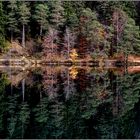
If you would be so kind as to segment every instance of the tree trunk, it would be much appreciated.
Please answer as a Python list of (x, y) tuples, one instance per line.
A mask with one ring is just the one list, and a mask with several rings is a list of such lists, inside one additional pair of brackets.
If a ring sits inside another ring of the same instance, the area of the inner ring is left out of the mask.
[(67, 69), (67, 89), (66, 94), (67, 92), (66, 96), (66, 100), (69, 96), (70, 94), (70, 80), (69, 69)]
[(42, 24), (40, 27), (40, 38), (42, 35)]
[(11, 44), (13, 41), (13, 31), (11, 31)]
[(70, 57), (70, 42), (69, 35), (69, 31), (67, 31), (68, 41), (67, 40), (68, 52), (68, 60)]
[(23, 79), (22, 82), (22, 96), (24, 102), (25, 94), (25, 79)]
[(23, 23), (22, 35), (22, 47), (25, 48), (25, 25)]
[(54, 54), (53, 45), (54, 47), (53, 40), (55, 39), (52, 39), (51, 44), (52, 55), (51, 53), (52, 57), (52, 59)]

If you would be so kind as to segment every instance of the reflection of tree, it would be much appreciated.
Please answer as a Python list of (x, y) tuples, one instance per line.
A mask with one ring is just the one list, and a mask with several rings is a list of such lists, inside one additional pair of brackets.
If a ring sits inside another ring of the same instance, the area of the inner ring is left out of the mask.
[(41, 99), (40, 102), (34, 110), (36, 113), (36, 118), (35, 118), (37, 122), (42, 123), (46, 123), (48, 119), (49, 111), (48, 110), (48, 106), (49, 102), (48, 104), (48, 99), (49, 98), (45, 97)]
[[(95, 119), (98, 123), (97, 124), (96, 129), (98, 132), (98, 137), (101, 139), (116, 139), (118, 136), (118, 121), (114, 118), (112, 114), (112, 110), (110, 106), (111, 106), (110, 102), (106, 103), (105, 103), (101, 105), (98, 109), (97, 115), (96, 115)], [(98, 116), (98, 120), (97, 118)]]
[(64, 128), (63, 123), (64, 119), (64, 107), (62, 102), (58, 101), (58, 98), (56, 97), (52, 99), (48, 98), (48, 96), (44, 96), (46, 97), (42, 98), (40, 102), (34, 110), (35, 116), (35, 120), (37, 123), (37, 124), (39, 127), (38, 132), (39, 130), (39, 136), (38, 134), (37, 138), (61, 138), (61, 137), (63, 134)]
[(123, 99), (124, 100), (122, 114), (124, 114), (130, 110), (131, 110), (134, 108), (135, 102), (136, 104), (139, 100), (140, 95), (139, 94), (140, 87), (139, 86), (140, 81), (139, 76), (140, 75), (125, 75), (122, 83), (122, 87)]
[(89, 75), (89, 77), (87, 78), (91, 79), (90, 82), (87, 87), (85, 91), (84, 93), (83, 91), (83, 95), (82, 93), (84, 99), (83, 100), (84, 104), (82, 105), (84, 106), (83, 109), (83, 114), (82, 116), (87, 119), (88, 119), (92, 116), (93, 116), (97, 113), (98, 107), (104, 103), (110, 102), (112, 100), (111, 95), (111, 93), (109, 89), (107, 89), (108, 87), (108, 80), (107, 76), (109, 75), (102, 76), (101, 74), (101, 76), (97, 75)]
[(29, 108), (28, 104), (25, 102), (21, 104), (21, 108), (18, 114), (19, 116), (19, 121), (18, 119), (19, 123), (20, 132), (19, 130), (20, 134), (20, 138), (24, 138), (25, 133), (27, 128), (27, 125), (29, 121), (29, 114), (30, 116)]
[[(15, 86), (13, 89), (13, 94), (9, 94), (9, 89), (8, 89), (11, 86), (7, 86), (8, 88), (7, 87), (6, 89), (6, 85), (8, 85), (8, 81), (7, 81), (5, 76), (3, 75), (1, 78), (2, 82), (1, 80), (0, 89), (1, 94), (0, 98), (1, 102), (0, 115), (0, 134), (2, 134), (1, 137), (3, 136), (7, 138), (16, 138), (14, 137), (20, 138), (24, 136), (25, 123), (27, 118), (29, 117), (28, 114), (27, 104), (25, 103), (23, 103), (22, 106), (20, 102), (19, 104), (19, 98), (21, 94), (20, 93), (16, 93), (21, 91), (15, 90)], [(22, 132), (20, 134), (20, 130), (22, 129)], [(21, 120), (21, 124), (20, 122)], [(22, 128), (21, 127), (22, 125)]]
[(18, 121), (18, 114), (17, 116), (16, 111), (18, 107), (18, 101), (17, 100), (19, 96), (18, 94), (14, 94), (8, 97), (8, 101), (7, 106), (8, 104), (7, 111), (9, 116), (7, 122), (7, 124), (8, 134), (9, 132), (8, 137), (11, 138), (15, 135), (14, 134), (16, 129), (17, 119)]
[(46, 68), (43, 74), (43, 81), (42, 82), (44, 86), (44, 89), (47, 90), (47, 94), (48, 94), (50, 98), (52, 98), (58, 95), (56, 95), (57, 89), (57, 70), (52, 68), (53, 67), (49, 67), (47, 68)]
[(133, 138), (134, 136), (134, 132), (136, 125), (134, 121), (135, 115), (136, 114), (134, 109), (135, 105), (139, 100), (139, 81), (140, 83), (139, 75), (129, 75), (127, 74), (122, 77), (123, 76), (116, 76), (116, 78), (114, 82), (113, 81), (114, 88), (113, 86), (114, 98), (113, 115), (115, 115), (117, 122), (119, 126), (119, 130), (118, 132), (120, 136), (120, 138)]
[(5, 134), (4, 131), (4, 127), (5, 129), (4, 124), (4, 118), (6, 113), (6, 109), (7, 105), (5, 93), (6, 93), (6, 86), (8, 85), (8, 81), (6, 79), (6, 75), (2, 74), (0, 74), (0, 137), (3, 138)]
[(36, 108), (33, 109), (35, 110), (33, 110), (35, 114), (35, 119), (36, 125), (40, 126), (36, 128), (38, 128), (40, 129), (37, 129), (37, 133), (39, 131), (40, 133), (37, 138), (47, 138), (46, 136), (48, 135), (48, 131), (47, 130), (49, 126), (48, 127), (49, 123), (48, 125), (49, 113), (49, 101), (47, 96), (43, 98), (42, 98), (38, 104), (37, 104)]
[(114, 75), (113, 72), (111, 72), (109, 73), (110, 81), (110, 86), (111, 90), (113, 93), (113, 113), (114, 115), (118, 115), (120, 111), (120, 107), (122, 103), (121, 104), (122, 100), (121, 85), (122, 85), (121, 81), (118, 81), (118, 76)]
[(129, 75), (127, 74), (122, 77), (123, 76), (118, 76), (112, 75), (112, 76), (111, 80), (112, 79), (111, 83), (112, 87), (111, 86), (114, 98), (114, 102), (113, 106), (114, 104), (113, 110), (114, 108), (113, 112), (116, 114), (118, 114), (122, 115), (129, 111), (129, 110), (133, 109), (136, 102), (138, 102), (139, 95), (139, 91), (138, 88), (139, 90), (138, 86), (139, 87), (136, 80), (134, 79), (136, 78), (135, 75)]
[[(29, 107), (27, 103), (26, 102), (20, 103), (22, 104), (17, 104), (16, 102), (13, 102), (12, 99), (8, 98), (12, 101), (8, 101), (11, 102), (9, 105), (8, 111), (9, 115), (7, 122), (7, 124), (8, 134), (9, 138), (24, 138), (25, 136), (26, 131), (27, 133), (26, 129), (27, 131), (27, 127), (29, 123), (29, 116), (30, 112), (29, 111)], [(14, 98), (15, 100), (16, 101), (16, 97), (17, 99), (16, 94)], [(16, 103), (15, 105), (14, 103), (15, 103)]]
[(74, 94), (76, 90), (75, 89), (75, 84), (73, 79), (72, 79), (70, 74), (70, 70), (68, 68), (66, 69), (62, 71), (61, 70), (61, 75), (63, 82), (64, 90), (65, 98), (68, 99), (70, 99), (68, 98)]
[(119, 120), (117, 120), (119, 125), (119, 130), (120, 138), (124, 138), (122, 139), (127, 138), (125, 139), (131, 138), (135, 138), (134, 135), (136, 130), (136, 126), (135, 119), (136, 113), (134, 109), (128, 111), (124, 114), (126, 115), (124, 115), (117, 119)]
[(61, 138), (63, 136), (64, 130), (64, 123), (63, 125), (64, 117), (64, 110), (63, 112), (64, 107), (62, 102), (59, 102), (56, 98), (53, 105), (52, 104), (50, 108), (51, 110), (50, 117), (51, 125), (51, 129), (54, 130), (51, 135), (52, 138)]
[[(30, 82), (30, 78), (26, 79), (27, 83), (26, 88), (26, 97), (23, 103), (22, 98), (21, 89), (17, 89), (22, 86), (20, 85), (16, 88), (13, 86), (13, 94), (9, 94), (6, 88), (8, 84), (6, 77), (2, 76), (0, 80), (1, 87), (0, 90), (0, 106), (1, 104), (0, 113), (0, 136), (3, 138), (72, 138), (82, 139), (94, 138), (133, 138), (135, 133), (138, 138), (139, 132), (139, 123), (135, 122), (135, 116), (139, 117), (139, 115), (136, 111), (136, 104), (139, 100), (139, 92), (140, 74), (133, 74), (129, 75), (127, 74), (123, 76), (116, 75), (110, 72), (107, 72), (100, 74), (94, 72), (92, 73), (87, 73), (87, 71), (80, 68), (77, 68), (78, 73), (74, 79), (72, 78), (70, 73), (72, 70), (67, 68), (59, 69), (49, 68), (44, 69), (42, 76), (38, 71), (34, 72), (34, 77), (33, 75)], [(39, 91), (41, 95), (39, 100)]]
[(17, 86), (22, 80), (23, 79), (25, 79), (23, 78), (27, 76), (29, 72), (28, 71), (24, 72), (26, 71), (23, 72), (13, 73), (8, 77), (8, 79), (11, 83), (11, 85), (13, 85)]

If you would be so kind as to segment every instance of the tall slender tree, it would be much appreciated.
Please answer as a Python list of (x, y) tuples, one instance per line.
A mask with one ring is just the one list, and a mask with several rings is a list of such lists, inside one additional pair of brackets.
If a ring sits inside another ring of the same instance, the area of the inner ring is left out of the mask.
[[(113, 14), (112, 18), (113, 34), (112, 43), (110, 53), (112, 55), (115, 49), (115, 51), (119, 52), (123, 52), (125, 55), (126, 57), (129, 54), (134, 53), (138, 53), (140, 49), (140, 44), (139, 46), (140, 40), (139, 28), (140, 27), (136, 26), (135, 21), (126, 14), (127, 13), (122, 10), (118, 9), (116, 9)], [(114, 47), (115, 45), (115, 48)]]
[(20, 17), (19, 18), (20, 22), (22, 26), (22, 45), (25, 49), (25, 27), (28, 23), (29, 22), (30, 10), (26, 2), (20, 2), (22, 3), (18, 3), (20, 4), (19, 7), (19, 12), (18, 12)]
[(66, 28), (64, 39), (64, 46), (63, 51), (62, 51), (64, 56), (67, 56), (65, 57), (69, 59), (70, 57), (70, 53), (72, 49), (73, 48), (74, 48), (75, 43), (76, 45), (76, 36), (72, 31), (71, 32), (69, 28)]
[(122, 39), (120, 45), (122, 47), (118, 48), (120, 52), (121, 51), (122, 51), (126, 54), (139, 54), (140, 52), (140, 31), (139, 26), (136, 25), (135, 21), (131, 18), (127, 16), (127, 18), (126, 22), (124, 26), (124, 29), (122, 33), (123, 35), (122, 34)]
[(4, 48), (5, 44), (4, 41), (5, 43), (5, 33), (4, 29), (5, 23), (5, 18), (3, 8), (3, 4), (1, 0), (0, 5), (0, 48)]
[(8, 6), (7, 6), (9, 11), (7, 17), (7, 21), (8, 19), (7, 23), (9, 32), (10, 30), (11, 36), (11, 43), (13, 40), (13, 34), (17, 32), (18, 30), (17, 26), (18, 28), (18, 22), (16, 16), (17, 18), (17, 10), (18, 12), (17, 1), (15, 0), (11, 0), (13, 1), (9, 1)]
[[(97, 17), (97, 13), (92, 11), (90, 8), (85, 8), (87, 9), (83, 9), (82, 13), (81, 11), (80, 24), (82, 37), (83, 35), (88, 43), (87, 47), (86, 45), (86, 51), (89, 53), (87, 54), (91, 54), (91, 52), (98, 50), (100, 50), (100, 46), (104, 44), (105, 38), (105, 33), (104, 26), (98, 21)], [(90, 49), (89, 47), (90, 45)]]
[(35, 14), (33, 16), (36, 21), (37, 21), (40, 26), (40, 36), (42, 36), (42, 33), (44, 29), (46, 31), (48, 23), (48, 19), (47, 21), (49, 10), (48, 12), (49, 8), (48, 10), (48, 5), (45, 3), (41, 4), (37, 4), (35, 8)]
[(62, 1), (53, 1), (51, 2), (50, 0), (49, 4), (51, 9), (49, 10), (51, 10), (50, 17), (50, 22), (54, 27), (54, 28), (58, 29), (58, 28), (63, 26), (65, 21), (64, 14), (64, 9), (62, 5), (63, 4)]
[(71, 28), (77, 27), (79, 22), (78, 15), (79, 14), (81, 13), (76, 11), (77, 9), (80, 10), (81, 9), (81, 5), (79, 5), (79, 3), (74, 2), (76, 3), (74, 3), (70, 1), (64, 1), (63, 8), (64, 6), (64, 14), (66, 21), (66, 25)]
[(54, 28), (49, 28), (48, 34), (44, 39), (43, 45), (42, 43), (44, 49), (43, 50), (45, 58), (49, 58), (49, 59), (54, 57), (56, 55), (57, 45), (55, 42), (57, 39), (57, 34), (58, 34), (57, 30), (53, 29)]

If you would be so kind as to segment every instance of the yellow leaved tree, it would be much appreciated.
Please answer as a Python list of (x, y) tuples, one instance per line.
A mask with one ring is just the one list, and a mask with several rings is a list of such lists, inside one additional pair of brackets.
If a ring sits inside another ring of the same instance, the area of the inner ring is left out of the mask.
[(69, 70), (70, 72), (70, 76), (72, 79), (76, 79), (78, 72), (78, 71), (75, 67), (71, 67)]
[(72, 49), (70, 55), (70, 59), (71, 57), (72, 61), (75, 61), (77, 59), (78, 55), (77, 51), (75, 50), (77, 49)]

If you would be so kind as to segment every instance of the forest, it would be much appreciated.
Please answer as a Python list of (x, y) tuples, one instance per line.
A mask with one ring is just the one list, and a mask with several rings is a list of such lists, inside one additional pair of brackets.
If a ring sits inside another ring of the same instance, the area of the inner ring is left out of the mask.
[(23, 52), (28, 56), (42, 59), (53, 60), (66, 60), (73, 59), (71, 60), (79, 59), (90, 60), (96, 58), (97, 56), (106, 58), (116, 56), (125, 56), (129, 54), (134, 54), (138, 55), (140, 50), (139, 21), (139, 2), (127, 1), (112, 2), (100, 1), (89, 2), (79, 1), (27, 1), (19, 1), (14, 0), (6, 2), (2, 1), (0, 3), (0, 32), (0, 43), (1, 53), (7, 51), (8, 49), (16, 46), (15, 43), (22, 47)]
[(135, 138), (140, 140), (140, 54), (140, 1), (63, 1), (59, 0), (55, 1), (30, 1), (10, 0), (8, 1), (0, 1), (0, 138), (3, 139), (128, 139)]

